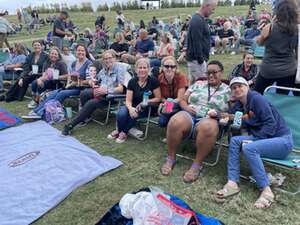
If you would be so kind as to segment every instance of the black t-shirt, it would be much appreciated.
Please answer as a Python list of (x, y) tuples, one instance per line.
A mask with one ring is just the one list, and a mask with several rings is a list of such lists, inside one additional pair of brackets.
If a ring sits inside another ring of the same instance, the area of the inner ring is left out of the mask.
[(64, 36), (64, 35), (56, 33), (56, 28), (61, 29), (59, 30), (65, 31), (66, 27), (65, 21), (64, 23), (60, 18), (59, 18), (55, 20), (53, 27), (53, 36), (55, 36), (63, 38)]
[(110, 47), (110, 49), (112, 49), (116, 51), (117, 53), (125, 51), (128, 52), (129, 46), (127, 43), (120, 43), (114, 42)]
[(149, 76), (146, 84), (145, 87), (141, 88), (138, 83), (138, 78), (136, 77), (133, 78), (129, 81), (127, 89), (133, 91), (132, 106), (135, 107), (143, 101), (143, 97), (145, 91), (146, 92), (150, 91), (151, 93), (150, 97), (149, 95), (149, 99), (150, 99), (154, 97), (153, 90), (154, 90), (159, 87), (159, 81), (155, 78)]
[(233, 37), (234, 35), (234, 34), (233, 30), (229, 29), (226, 31), (224, 29), (218, 30), (217, 35), (218, 33), (218, 35), (221, 39), (226, 38)]

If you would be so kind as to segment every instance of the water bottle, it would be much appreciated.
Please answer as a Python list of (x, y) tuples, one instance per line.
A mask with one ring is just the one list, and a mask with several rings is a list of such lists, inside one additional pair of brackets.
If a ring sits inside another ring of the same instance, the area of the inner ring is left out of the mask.
[(235, 112), (234, 120), (232, 126), (234, 129), (240, 129), (242, 124), (242, 119), (243, 113), (239, 111)]
[(147, 106), (148, 105), (149, 97), (151, 94), (151, 93), (149, 90), (148, 92), (144, 92), (143, 97), (142, 105), (145, 106)]

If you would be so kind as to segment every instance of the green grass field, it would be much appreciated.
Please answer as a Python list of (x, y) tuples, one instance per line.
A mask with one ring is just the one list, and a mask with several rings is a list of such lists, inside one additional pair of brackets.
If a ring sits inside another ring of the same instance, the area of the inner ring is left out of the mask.
[[(107, 126), (101, 126), (95, 123), (91, 123), (85, 127), (75, 129), (72, 135), (80, 141), (94, 149), (102, 155), (110, 155), (122, 161), (124, 165), (117, 169), (97, 178), (93, 181), (76, 190), (55, 208), (34, 223), (36, 225), (94, 225), (112, 205), (119, 201), (124, 194), (151, 185), (157, 186), (168, 192), (177, 195), (188, 203), (193, 209), (201, 212), (206, 215), (217, 217), (226, 224), (235, 225), (278, 225), (300, 225), (299, 216), (300, 207), (299, 196), (292, 197), (276, 192), (276, 202), (270, 209), (264, 210), (255, 209), (253, 205), (259, 194), (255, 186), (244, 181), (241, 182), (242, 193), (223, 204), (216, 203), (213, 199), (213, 193), (226, 182), (226, 170), (227, 154), (224, 148), (219, 164), (215, 167), (205, 167), (201, 178), (192, 184), (185, 184), (182, 180), (182, 175), (189, 167), (192, 162), (178, 158), (178, 163), (170, 177), (165, 177), (160, 174), (159, 170), (166, 156), (166, 145), (160, 141), (165, 134), (163, 129), (152, 126), (150, 130), (150, 137), (143, 142), (131, 138), (125, 143), (120, 145), (106, 139), (107, 134), (113, 130), (116, 122), (113, 117)], [(197, 8), (189, 9), (169, 9), (150, 11), (125, 11), (125, 16), (137, 22), (141, 19), (148, 21), (154, 15), (158, 18), (168, 18), (179, 14), (183, 15), (192, 14)], [(92, 27), (97, 14), (71, 14), (71, 18), (82, 28), (87, 26)], [(3, 107), (20, 116), (29, 112), (26, 106), (29, 100), (7, 104), (1, 102), (0, 107)], [(233, 66), (241, 61), (241, 56), (219, 55), (210, 58), (220, 60), (224, 63), (226, 75), (231, 70)], [(28, 44), (33, 38), (44, 37), (50, 28), (45, 27), (31, 36), (22, 33), (10, 39), (10, 41), (22, 41)], [(214, 16), (223, 15), (227, 16), (234, 15), (242, 15), (248, 7), (219, 7)], [(267, 170), (273, 173), (280, 172), (287, 176), (286, 187), (292, 189), (299, 181), (300, 176), (293, 172), (279, 171), (267, 166)], [(115, 13), (105, 13), (110, 25), (114, 22)], [(193, 145), (185, 144), (183, 148), (193, 153)], [(250, 172), (244, 163), (241, 171)], [(63, 124), (54, 126), (61, 130)]]

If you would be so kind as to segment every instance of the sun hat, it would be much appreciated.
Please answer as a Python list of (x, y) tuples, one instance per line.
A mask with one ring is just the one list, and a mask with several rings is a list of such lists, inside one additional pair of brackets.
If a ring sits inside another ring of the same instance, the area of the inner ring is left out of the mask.
[(237, 77), (233, 78), (230, 82), (229, 86), (231, 87), (233, 84), (238, 83), (243, 84), (247, 86), (249, 86), (248, 82), (242, 77)]

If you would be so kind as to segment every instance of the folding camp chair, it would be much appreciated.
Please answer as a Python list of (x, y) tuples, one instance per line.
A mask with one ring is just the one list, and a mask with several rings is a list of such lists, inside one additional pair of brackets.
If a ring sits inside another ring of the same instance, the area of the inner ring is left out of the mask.
[(0, 65), (4, 64), (8, 60), (10, 55), (8, 51), (1, 51), (1, 48), (0, 50)]
[[(263, 161), (268, 164), (285, 169), (300, 172), (300, 122), (299, 118), (300, 100), (300, 96), (293, 96), (292, 92), (296, 93), (300, 93), (300, 89), (291, 88), (276, 86), (270, 86), (265, 90), (264, 95), (276, 108), (284, 118), (288, 126), (291, 130), (293, 136), (294, 144), (294, 148), (287, 158), (283, 160), (276, 160), (267, 158), (263, 158)], [(300, 193), (300, 182), (298, 188), (295, 192), (291, 192), (280, 188), (275, 188), (278, 190), (285, 193), (295, 195)], [(274, 93), (274, 89), (276, 90), (280, 89), (290, 91), (290, 95), (285, 95)]]
[[(124, 94), (108, 94), (106, 97), (107, 102), (108, 100), (108, 105), (106, 109), (104, 110), (105, 112), (105, 118), (104, 120), (94, 119), (93, 121), (101, 125), (105, 125), (108, 124), (110, 115), (116, 115), (117, 112), (120, 106), (124, 101), (126, 97), (126, 95)], [(125, 63), (118, 63), (126, 67), (127, 73), (124, 74), (124, 81), (123, 85), (126, 89), (129, 81), (132, 78), (133, 74), (132, 70), (130, 65)]]
[(254, 57), (257, 58), (263, 58), (264, 57), (265, 47), (263, 46), (256, 46), (255, 50), (254, 51)]
[[(228, 148), (228, 144), (226, 142), (226, 135), (228, 132), (228, 125), (219, 125), (219, 132), (215, 146), (216, 147), (215, 154), (215, 158), (214, 156), (213, 160), (208, 160), (206, 159), (203, 163), (204, 165), (211, 166), (211, 167), (216, 166), (219, 161), (220, 157), (220, 152), (221, 154), (222, 147)], [(189, 156), (177, 153), (176, 156), (189, 160), (195, 160)], [(222, 79), (222, 82), (226, 84), (229, 84), (229, 80), (225, 79)], [(206, 78), (201, 78), (198, 80), (206, 80)]]

